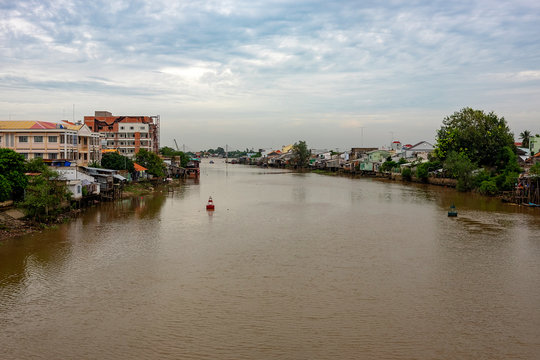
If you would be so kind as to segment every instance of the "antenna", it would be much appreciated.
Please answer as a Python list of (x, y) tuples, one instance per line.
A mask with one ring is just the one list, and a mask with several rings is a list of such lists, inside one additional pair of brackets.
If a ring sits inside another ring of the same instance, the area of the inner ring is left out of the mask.
[(361, 147), (364, 147), (364, 130), (365, 126), (360, 126), (361, 132)]

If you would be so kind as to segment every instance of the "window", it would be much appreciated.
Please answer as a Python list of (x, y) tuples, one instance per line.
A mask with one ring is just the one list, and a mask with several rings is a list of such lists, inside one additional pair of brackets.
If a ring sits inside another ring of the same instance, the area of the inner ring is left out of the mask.
[(146, 127), (142, 126), (141, 125), (140, 130), (144, 130), (145, 128)]
[(120, 126), (120, 130), (124, 130), (124, 126)]
[(22, 143), (27, 143), (28, 141), (28, 137), (26, 136), (19, 136), (19, 142)]
[(132, 126), (131, 125), (130, 130), (134, 130), (134, 127)]
[(80, 194), (81, 192), (81, 187), (79, 184), (77, 187), (77, 193)]
[(43, 159), (43, 153), (35, 153), (34, 156), (34, 158), (39, 158)]
[(24, 159), (27, 160), (28, 158), (28, 153), (21, 153), (22, 156), (23, 154)]
[(59, 137), (55, 136), (48, 136), (48, 142), (51, 143), (55, 143), (57, 142), (57, 138)]
[(55, 160), (59, 157), (56, 155), (58, 155), (57, 153), (50, 153), (49, 155), (49, 159), (54, 160)]
[(65, 143), (65, 137), (66, 136), (62, 135), (60, 137), (60, 143), (63, 144)]
[(42, 143), (43, 141), (43, 136), (34, 136), (34, 142), (37, 143)]

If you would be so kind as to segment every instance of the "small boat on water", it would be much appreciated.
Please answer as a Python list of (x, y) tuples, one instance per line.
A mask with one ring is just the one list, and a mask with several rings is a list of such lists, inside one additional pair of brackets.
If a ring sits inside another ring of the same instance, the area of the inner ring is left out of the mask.
[(448, 217), (457, 217), (457, 212), (456, 208), (454, 204), (453, 203), (450, 207), (450, 210), (448, 212)]
[(213, 202), (212, 198), (210, 195), (208, 202), (206, 206), (206, 210), (209, 211), (213, 211), (215, 210), (215, 206)]
[(211, 164), (214, 164), (214, 161), (212, 160), (211, 159), (209, 163)]

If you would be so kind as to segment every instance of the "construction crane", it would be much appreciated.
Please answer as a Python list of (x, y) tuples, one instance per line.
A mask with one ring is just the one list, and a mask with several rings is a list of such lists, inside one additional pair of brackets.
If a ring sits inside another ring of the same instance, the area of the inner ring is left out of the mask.
[(176, 139), (174, 139), (175, 144), (178, 152), (179, 150), (180, 152)]

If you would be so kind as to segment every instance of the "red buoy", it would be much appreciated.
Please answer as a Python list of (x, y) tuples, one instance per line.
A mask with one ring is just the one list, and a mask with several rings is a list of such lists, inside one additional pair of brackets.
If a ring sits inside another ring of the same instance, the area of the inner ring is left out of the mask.
[(211, 211), (215, 210), (215, 207), (211, 196), (210, 195), (208, 202), (206, 206), (206, 210)]

